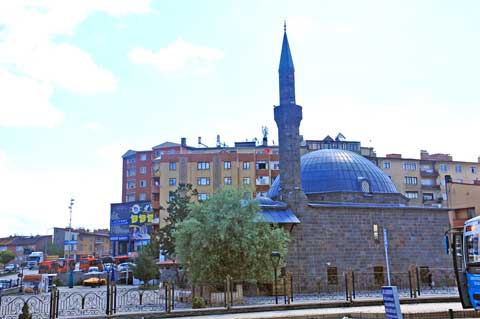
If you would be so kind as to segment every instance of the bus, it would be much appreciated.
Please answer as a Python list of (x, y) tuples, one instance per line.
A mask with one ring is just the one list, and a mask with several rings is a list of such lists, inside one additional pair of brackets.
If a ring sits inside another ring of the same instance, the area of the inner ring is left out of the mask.
[(103, 265), (101, 260), (96, 258), (92, 256), (88, 256), (86, 257), (82, 257), (80, 260), (80, 270), (84, 272), (87, 272), (90, 267), (98, 267), (99, 271), (103, 271)]
[(460, 299), (464, 309), (473, 308), (480, 311), (480, 251), (479, 247), (480, 235), (480, 215), (466, 221), (463, 227), (449, 229), (445, 235), (445, 242), (446, 254), (451, 253), (453, 259), (453, 263)]
[(122, 263), (131, 262), (132, 262), (135, 260), (127, 255), (121, 255), (119, 256), (115, 256), (114, 259), (114, 264), (117, 266)]
[[(68, 259), (65, 258), (59, 258), (55, 261), (58, 263), (58, 273), (65, 273), (69, 271), (70, 270), (74, 270), (75, 268), (75, 262), (73, 258)], [(70, 262), (67, 265), (67, 260)]]

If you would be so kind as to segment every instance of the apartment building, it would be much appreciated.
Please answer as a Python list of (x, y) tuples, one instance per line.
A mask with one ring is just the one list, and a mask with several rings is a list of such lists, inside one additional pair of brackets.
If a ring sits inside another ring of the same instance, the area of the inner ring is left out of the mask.
[(422, 150), (419, 159), (411, 158), (403, 158), (401, 154), (388, 154), (384, 157), (369, 157), (378, 167), (390, 177), (400, 192), (410, 199), (410, 205), (448, 207), (448, 198), (446, 185), (445, 181), (446, 177), (457, 183), (474, 184), (480, 180), (479, 170), (480, 168), (480, 161), (472, 162), (454, 161), (451, 155), (447, 154), (430, 154), (426, 151)]
[[(61, 228), (55, 227), (54, 232), (53, 241), (54, 245), (63, 249), (65, 256), (69, 255), (77, 260), (82, 256), (92, 255), (97, 256), (111, 255), (111, 249), (110, 234), (108, 229), (100, 229), (91, 231), (83, 228), (73, 229), (69, 232), (69, 228)], [(66, 243), (70, 240), (71, 244)]]

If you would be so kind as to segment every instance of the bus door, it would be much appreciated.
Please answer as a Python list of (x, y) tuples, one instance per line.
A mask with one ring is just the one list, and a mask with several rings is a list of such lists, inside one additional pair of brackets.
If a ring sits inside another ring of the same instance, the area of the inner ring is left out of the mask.
[(467, 278), (465, 266), (464, 254), (463, 245), (463, 231), (452, 232), (452, 244), (451, 246), (452, 250), (453, 264), (459, 293), (461, 302), (464, 309), (472, 308), (472, 304), (470, 300), (468, 289)]
[(466, 222), (464, 229), (464, 238), (463, 242), (464, 250), (465, 270), (468, 288), (468, 294), (471, 303), (476, 310), (480, 309), (480, 255), (479, 248), (480, 226), (476, 220), (471, 222)]

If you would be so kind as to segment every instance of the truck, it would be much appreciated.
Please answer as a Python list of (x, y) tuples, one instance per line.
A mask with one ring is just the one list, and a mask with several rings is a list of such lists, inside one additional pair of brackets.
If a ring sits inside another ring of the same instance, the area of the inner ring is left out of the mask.
[(27, 261), (27, 267), (30, 269), (38, 268), (39, 264), (44, 261), (44, 253), (40, 251), (36, 252), (33, 252), (28, 256)]

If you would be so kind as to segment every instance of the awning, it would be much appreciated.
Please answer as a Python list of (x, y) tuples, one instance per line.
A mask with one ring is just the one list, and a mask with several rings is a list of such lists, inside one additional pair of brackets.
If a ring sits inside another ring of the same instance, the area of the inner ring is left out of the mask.
[(264, 221), (268, 223), (283, 224), (298, 224), (301, 222), (300, 221), (291, 210), (287, 209), (288, 210), (261, 210), (260, 214)]

